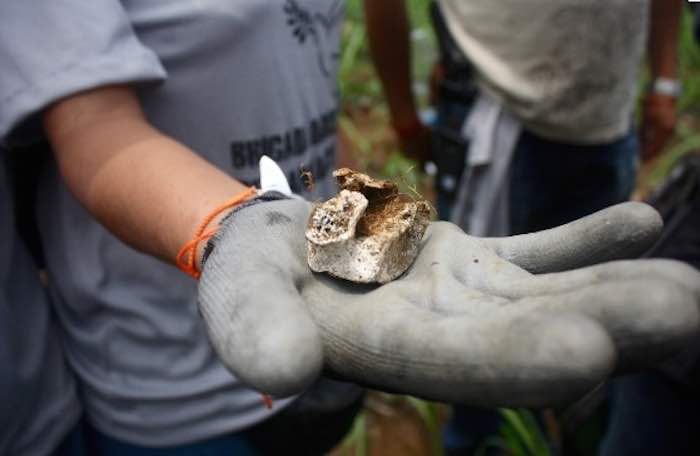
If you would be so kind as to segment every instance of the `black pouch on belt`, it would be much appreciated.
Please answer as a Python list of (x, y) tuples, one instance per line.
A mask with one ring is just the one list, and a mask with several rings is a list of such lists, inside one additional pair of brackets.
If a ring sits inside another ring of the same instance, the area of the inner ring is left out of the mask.
[(465, 165), (468, 148), (468, 140), (461, 135), (462, 126), (477, 95), (477, 90), (473, 80), (473, 68), (450, 34), (439, 6), (435, 1), (430, 6), (430, 15), (440, 51), (440, 61), (444, 70), (444, 77), (439, 84), (437, 102), (437, 122), (433, 127), (431, 148), (433, 160), (437, 168), (436, 184), (440, 193), (449, 199), (455, 198)]
[(468, 140), (462, 137), (459, 132), (443, 126), (438, 125), (433, 128), (431, 148), (433, 149), (433, 160), (437, 168), (436, 183), (439, 191), (444, 195), (451, 199), (456, 197), (459, 182), (465, 166), (465, 162), (468, 145)]

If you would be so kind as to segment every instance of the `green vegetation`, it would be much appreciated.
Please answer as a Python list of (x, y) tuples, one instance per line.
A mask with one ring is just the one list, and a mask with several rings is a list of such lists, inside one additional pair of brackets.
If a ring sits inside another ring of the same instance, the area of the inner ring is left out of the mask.
[[(339, 68), (339, 81), (343, 105), (347, 107), (369, 106), (385, 108), (382, 93), (381, 85), (374, 72), (370, 57), (366, 39), (366, 31), (363, 15), (362, 1), (357, 0), (348, 0), (342, 37), (343, 51)], [(423, 46), (413, 51), (424, 50), (428, 52), (414, 56), (414, 79), (423, 82), (427, 80), (432, 60), (425, 61), (434, 55), (434, 39), (428, 11), (430, 0), (411, 0), (407, 5), (412, 27), (413, 43), (418, 42)]]
[(501, 449), (506, 453), (513, 456), (550, 456), (552, 453), (547, 440), (541, 430), (532, 412), (525, 409), (498, 409), (504, 420), (499, 435), (488, 438), (474, 456), (484, 456), (489, 449), (494, 448)]

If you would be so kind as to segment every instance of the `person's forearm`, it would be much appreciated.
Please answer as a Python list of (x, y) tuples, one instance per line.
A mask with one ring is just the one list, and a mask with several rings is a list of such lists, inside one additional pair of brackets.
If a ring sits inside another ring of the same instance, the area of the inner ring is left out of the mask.
[(650, 29), (648, 50), (650, 70), (653, 78), (663, 77), (673, 79), (678, 79), (678, 50), (680, 21), (683, 3), (681, 0), (652, 0), (650, 15)]
[(364, 0), (365, 13), (368, 33), (370, 51), (377, 72), (382, 82), (394, 125), (399, 129), (412, 127), (418, 120), (414, 98), (411, 88), (411, 63), (408, 20), (404, 0)]
[(73, 96), (58, 102), (47, 109), (43, 117), (45, 130), (53, 149), (62, 175), (77, 199), (107, 228), (125, 242), (142, 251), (173, 263), (179, 248), (190, 239), (200, 221), (220, 203), (245, 189), (243, 185), (207, 162), (182, 145), (154, 129), (144, 117), (137, 99), (128, 87), (111, 87), (98, 89)]

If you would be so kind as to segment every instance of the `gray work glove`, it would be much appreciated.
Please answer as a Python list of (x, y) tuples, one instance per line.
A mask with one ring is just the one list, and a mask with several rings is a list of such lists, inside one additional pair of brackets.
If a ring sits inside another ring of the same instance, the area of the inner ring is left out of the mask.
[(653, 208), (638, 202), (618, 205), (553, 230), (501, 239), (474, 238), (465, 234), (453, 224), (438, 221), (430, 225), (415, 263), (401, 278), (381, 286), (358, 285), (310, 271), (306, 261), (305, 228), (312, 205), (296, 198), (256, 203), (235, 212), (223, 222), (204, 266), (199, 288), (200, 305), (213, 346), (225, 364), (241, 381), (262, 392), (279, 396), (302, 392), (322, 373), (380, 389), (442, 401), (489, 406), (540, 406), (560, 404), (576, 398), (595, 387), (617, 368), (633, 368), (651, 364), (676, 351), (699, 329), (700, 274), (680, 262), (661, 260), (618, 261), (586, 267), (599, 262), (637, 256), (656, 239), (662, 224)]

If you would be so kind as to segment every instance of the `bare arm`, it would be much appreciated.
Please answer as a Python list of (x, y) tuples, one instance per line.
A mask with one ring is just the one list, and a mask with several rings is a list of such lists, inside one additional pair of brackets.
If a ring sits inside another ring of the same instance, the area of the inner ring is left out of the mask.
[(382, 82), (394, 123), (399, 128), (408, 126), (417, 121), (416, 107), (411, 87), (411, 61), (408, 20), (404, 0), (365, 0), (364, 3), (370, 50), (375, 67)]
[(678, 0), (652, 0), (648, 52), (652, 77), (664, 77), (674, 79), (678, 78), (678, 50), (680, 25), (683, 3)]
[[(652, 0), (648, 49), (648, 55), (652, 81), (662, 78), (674, 80), (678, 79), (678, 51), (680, 20), (682, 9), (682, 2), (678, 0)], [(645, 161), (654, 159), (659, 154), (674, 132), (676, 120), (676, 96), (652, 91), (646, 95), (643, 106), (642, 124), (641, 133), (642, 157)]]
[(411, 58), (408, 19), (404, 0), (364, 0), (364, 4), (368, 34), (370, 52), (377, 72), (381, 80), (390, 111), (392, 122), (401, 143), (402, 148), (408, 156), (422, 161), (427, 159), (429, 154), (429, 133), (419, 120), (415, 101), (411, 86)]
[(52, 146), (61, 172), (70, 189), (81, 203), (102, 223), (119, 238), (139, 250), (173, 263), (180, 247), (190, 239), (200, 221), (220, 203), (245, 189), (243, 185), (210, 164), (182, 145), (159, 132), (148, 123), (132, 90), (126, 87), (105, 87), (75, 95), (58, 102), (46, 110), (43, 117), (45, 130)]

